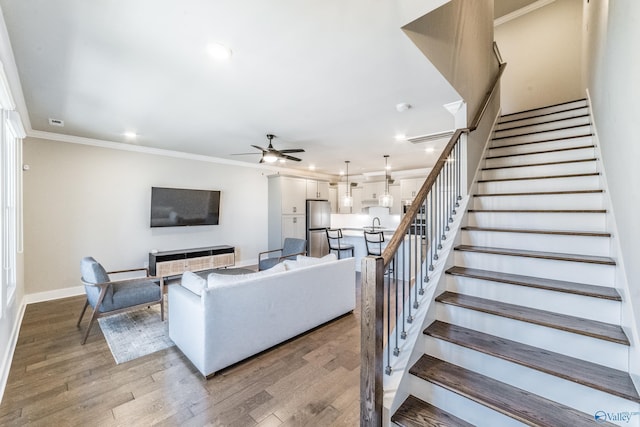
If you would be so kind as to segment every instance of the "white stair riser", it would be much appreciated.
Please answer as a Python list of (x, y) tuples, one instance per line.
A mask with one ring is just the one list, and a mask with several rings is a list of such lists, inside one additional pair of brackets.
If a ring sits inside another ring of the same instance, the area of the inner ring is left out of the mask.
[(409, 387), (411, 394), (457, 417), (466, 421), (475, 426), (482, 427), (523, 427), (526, 425), (519, 422), (514, 419), (501, 414), (462, 396), (434, 384), (411, 375), (409, 381)]
[(527, 133), (544, 132), (564, 128), (575, 126), (588, 125), (590, 124), (590, 119), (587, 115), (586, 117), (578, 117), (565, 119), (557, 121), (546, 122), (549, 121), (545, 118), (543, 123), (533, 123), (525, 126), (521, 126), (509, 129), (500, 130), (496, 130), (493, 136), (497, 138), (501, 137), (522, 135)]
[(506, 155), (520, 154), (560, 149), (565, 148), (577, 147), (589, 145), (593, 145), (593, 136), (582, 136), (580, 137), (533, 143), (518, 145), (498, 147), (490, 147), (487, 154), (488, 157)]
[(461, 294), (473, 296), (557, 313), (614, 324), (620, 321), (621, 306), (620, 302), (605, 299), (529, 287), (459, 276), (447, 275), (447, 290)]
[(499, 381), (530, 392), (539, 396), (549, 399), (591, 415), (605, 408), (609, 411), (638, 411), (638, 404), (631, 401), (608, 394), (595, 389), (523, 366), (441, 340), (437, 340), (431, 337), (426, 337), (425, 346), (429, 354), (453, 364), (495, 379)]
[(556, 210), (560, 209), (583, 210), (599, 210), (604, 209), (604, 198), (603, 193), (576, 193), (572, 194), (536, 194), (517, 196), (491, 196), (473, 197), (473, 209), (545, 209)]
[(455, 265), (471, 268), (552, 279), (606, 286), (612, 286), (614, 275), (614, 266), (579, 262), (553, 260), (516, 256), (508, 256), (455, 250)]
[(562, 104), (554, 106), (545, 107), (529, 111), (520, 112), (513, 114), (506, 115), (501, 117), (499, 121), (501, 123), (507, 120), (509, 121), (514, 120), (525, 118), (534, 117), (546, 114), (564, 111), (580, 107), (587, 107), (587, 100), (579, 100), (571, 102)]
[(537, 230), (556, 230), (571, 231), (594, 232), (604, 232), (606, 229), (606, 215), (603, 213), (553, 213), (547, 212), (541, 213), (487, 212), (469, 212), (468, 217), (468, 225), (485, 228), (507, 228)]
[(623, 345), (556, 329), (458, 307), (436, 303), (436, 316), (438, 320), (536, 347), (558, 353), (621, 370), (628, 370), (628, 347)]
[(597, 172), (597, 161), (582, 161), (578, 162), (556, 164), (544, 165), (526, 166), (485, 170), (482, 171), (482, 179), (487, 180), (513, 178), (562, 175), (571, 174), (580, 174), (593, 173)]
[(493, 139), (491, 145), (493, 147), (497, 147), (522, 143), (544, 141), (553, 139), (566, 138), (578, 136), (585, 136), (591, 134), (591, 127), (588, 125), (566, 129), (550, 131), (546, 132), (527, 135), (509, 137), (503, 138)]
[(588, 107), (581, 107), (583, 108), (573, 109), (545, 115), (545, 116), (520, 119), (520, 120), (511, 119), (505, 122), (499, 123), (496, 126), (496, 130), (499, 130), (511, 128), (515, 126), (523, 126), (544, 121), (551, 121), (582, 116), (589, 114)]
[(503, 157), (491, 159), (487, 159), (485, 163), (485, 167), (501, 167), (519, 165), (535, 164), (562, 161), (575, 160), (591, 158), (595, 158), (595, 150), (592, 146), (591, 148), (583, 148), (570, 150), (546, 152), (546, 153), (520, 155), (507, 157)]
[(538, 234), (530, 233), (518, 233), (466, 230), (462, 234), (462, 244), (475, 246), (494, 247), (535, 251), (566, 253), (597, 256), (610, 256), (610, 244), (609, 239), (603, 237), (583, 236)]
[(561, 178), (536, 179), (496, 181), (478, 182), (478, 194), (499, 193), (513, 193), (547, 191), (593, 190), (600, 189), (599, 175), (593, 175), (591, 176), (565, 177)]

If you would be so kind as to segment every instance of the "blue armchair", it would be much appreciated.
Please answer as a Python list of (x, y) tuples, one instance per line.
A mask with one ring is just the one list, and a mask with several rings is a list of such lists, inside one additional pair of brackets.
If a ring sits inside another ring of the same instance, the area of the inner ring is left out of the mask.
[[(81, 260), (81, 272), (87, 298), (77, 323), (78, 328), (87, 308), (91, 304), (93, 312), (88, 326), (81, 343), (84, 345), (94, 323), (97, 318), (127, 311), (134, 310), (157, 304), (161, 305), (161, 320), (164, 320), (164, 297), (163, 286), (158, 280), (149, 277), (147, 268), (130, 269), (108, 272), (92, 257), (86, 257)], [(134, 272), (137, 271), (146, 271), (146, 277), (114, 281), (109, 278), (109, 274)]]
[[(258, 258), (259, 264), (258, 262), (259, 271), (268, 269), (274, 266), (284, 260), (287, 259), (295, 260), (297, 255), (306, 255), (306, 239), (288, 238), (284, 238), (283, 248), (260, 252)], [(279, 256), (277, 257), (272, 256), (262, 259), (263, 255), (276, 253), (274, 252), (281, 252)]]

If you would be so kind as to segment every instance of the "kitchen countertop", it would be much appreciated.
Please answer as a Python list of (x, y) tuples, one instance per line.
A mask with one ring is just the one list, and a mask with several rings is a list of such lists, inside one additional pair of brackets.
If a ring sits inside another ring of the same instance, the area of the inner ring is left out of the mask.
[[(342, 227), (344, 237), (345, 236), (356, 236), (363, 237), (363, 232), (372, 230), (370, 226), (364, 226), (362, 227)], [(389, 228), (383, 227), (376, 227), (374, 231), (382, 231), (386, 235), (391, 235), (395, 233), (396, 229)]]

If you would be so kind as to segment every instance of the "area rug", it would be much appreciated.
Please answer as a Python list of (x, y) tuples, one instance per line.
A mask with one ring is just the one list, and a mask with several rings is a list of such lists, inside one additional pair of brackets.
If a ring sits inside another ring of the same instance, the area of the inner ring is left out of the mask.
[(161, 321), (159, 304), (148, 308), (119, 314), (98, 319), (101, 328), (115, 361), (119, 364), (168, 348), (175, 345), (169, 337), (167, 319)]

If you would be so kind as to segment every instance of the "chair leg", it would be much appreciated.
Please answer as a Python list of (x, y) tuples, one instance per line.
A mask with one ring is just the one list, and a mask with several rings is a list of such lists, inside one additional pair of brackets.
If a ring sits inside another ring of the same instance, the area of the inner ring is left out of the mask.
[(161, 295), (161, 300), (160, 304), (161, 310), (161, 321), (164, 321), (164, 295)]
[(87, 307), (89, 304), (88, 298), (85, 302), (85, 304), (82, 310), (76, 326), (79, 327), (82, 319), (86, 311)]
[(83, 338), (81, 345), (85, 344), (91, 329), (94, 323), (97, 318), (99, 313), (97, 308), (95, 309), (94, 309), (88, 326)]

